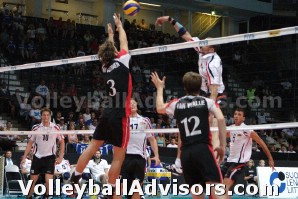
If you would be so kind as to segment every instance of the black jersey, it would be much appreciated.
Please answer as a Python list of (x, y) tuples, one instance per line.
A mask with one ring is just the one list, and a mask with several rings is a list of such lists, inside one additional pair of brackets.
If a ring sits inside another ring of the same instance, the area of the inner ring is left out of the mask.
[(209, 123), (209, 110), (212, 111), (216, 104), (211, 100), (204, 97), (196, 96), (186, 96), (182, 98), (175, 102), (174, 116), (176, 117), (177, 123), (180, 133), (181, 140), (182, 142), (182, 146), (190, 145), (196, 143), (201, 143), (210, 144), (211, 142)]
[(108, 68), (103, 68), (103, 77), (105, 84), (106, 94), (104, 104), (104, 108), (103, 117), (128, 117), (130, 114), (130, 102), (132, 91), (132, 85), (131, 76), (129, 70), (129, 61), (131, 56), (125, 51), (121, 50), (118, 56), (118, 58), (113, 61)]

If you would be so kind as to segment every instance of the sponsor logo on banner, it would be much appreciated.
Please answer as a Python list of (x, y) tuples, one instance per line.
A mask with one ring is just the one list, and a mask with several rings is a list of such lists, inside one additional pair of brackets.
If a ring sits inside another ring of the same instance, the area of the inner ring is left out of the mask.
[(41, 63), (35, 63), (35, 66), (36, 68), (41, 67)]
[(167, 46), (162, 46), (158, 48), (159, 52), (162, 52), (167, 51)]
[(255, 38), (255, 35), (252, 33), (248, 34), (245, 34), (244, 36), (244, 40), (251, 40)]
[(91, 60), (98, 60), (98, 55), (91, 55)]
[(11, 66), (10, 69), (12, 70), (16, 70), (16, 66)]
[(270, 185), (273, 186), (275, 184), (274, 181), (279, 181), (280, 183), (280, 185), (278, 191), (280, 193), (284, 192), (286, 187), (285, 178), (285, 174), (282, 172), (273, 172), (270, 177)]
[(271, 30), (273, 31), (269, 31), (269, 36), (279, 36), (280, 34), (280, 30)]
[(63, 59), (61, 60), (62, 64), (68, 64), (68, 60), (67, 59)]
[(270, 167), (257, 167), (257, 170), (259, 182), (258, 181), (260, 197), (267, 196), (269, 197), (267, 198), (297, 198), (298, 196), (298, 168), (292, 167), (275, 167), (275, 168), (274, 172)]
[(199, 42), (199, 46), (207, 46), (208, 44), (208, 40), (200, 40)]

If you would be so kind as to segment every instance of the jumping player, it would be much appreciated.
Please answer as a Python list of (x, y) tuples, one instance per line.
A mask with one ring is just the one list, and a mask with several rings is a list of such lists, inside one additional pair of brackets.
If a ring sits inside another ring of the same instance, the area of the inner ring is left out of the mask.
[(114, 33), (112, 29), (112, 25), (108, 23), (108, 32), (109, 38), (105, 43), (100, 46), (98, 55), (99, 59), (102, 64), (102, 71), (108, 96), (105, 97), (107, 103), (105, 105), (102, 118), (100, 122), (97, 126), (94, 133), (93, 138), (87, 148), (80, 157), (77, 164), (76, 170), (72, 176), (71, 181), (78, 184), (78, 182), (84, 169), (92, 157), (101, 145), (106, 141), (112, 144), (114, 148), (113, 160), (108, 175), (108, 183), (115, 187), (116, 180), (120, 174), (122, 164), (125, 157), (126, 148), (129, 141), (130, 131), (129, 126), (130, 102), (132, 89), (131, 76), (129, 70), (129, 61), (131, 56), (128, 53), (128, 46), (127, 37), (120, 20), (120, 15), (114, 14), (113, 18), (119, 34), (120, 47), (120, 51), (117, 50), (114, 43)]

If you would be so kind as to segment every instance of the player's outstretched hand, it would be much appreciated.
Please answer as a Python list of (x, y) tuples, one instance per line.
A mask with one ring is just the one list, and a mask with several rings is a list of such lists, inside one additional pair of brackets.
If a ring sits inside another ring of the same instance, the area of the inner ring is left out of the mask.
[(216, 159), (219, 160), (219, 164), (223, 162), (224, 160), (225, 148), (223, 147), (218, 147), (213, 150), (217, 152), (217, 156)]
[(122, 26), (122, 23), (120, 19), (120, 14), (117, 15), (115, 12), (113, 16), (115, 24), (117, 28), (120, 26)]
[(169, 17), (170, 16), (161, 16), (163, 17), (158, 17), (156, 20), (155, 25), (158, 26), (162, 26), (163, 23), (167, 21), (168, 21)]
[(111, 23), (108, 23), (107, 26), (109, 36), (111, 33), (111, 35), (114, 34)]
[(163, 77), (162, 80), (160, 79), (157, 73), (158, 72), (152, 72), (151, 75), (151, 80), (157, 89), (162, 88), (166, 87), (165, 86), (165, 83), (166, 77)]

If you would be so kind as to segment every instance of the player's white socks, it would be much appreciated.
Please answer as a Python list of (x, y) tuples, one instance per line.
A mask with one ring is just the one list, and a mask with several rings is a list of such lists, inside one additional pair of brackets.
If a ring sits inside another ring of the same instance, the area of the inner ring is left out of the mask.
[(182, 168), (181, 161), (179, 158), (176, 158), (175, 163), (176, 168)]
[(78, 172), (75, 170), (75, 176), (78, 176), (83, 174), (79, 172)]

